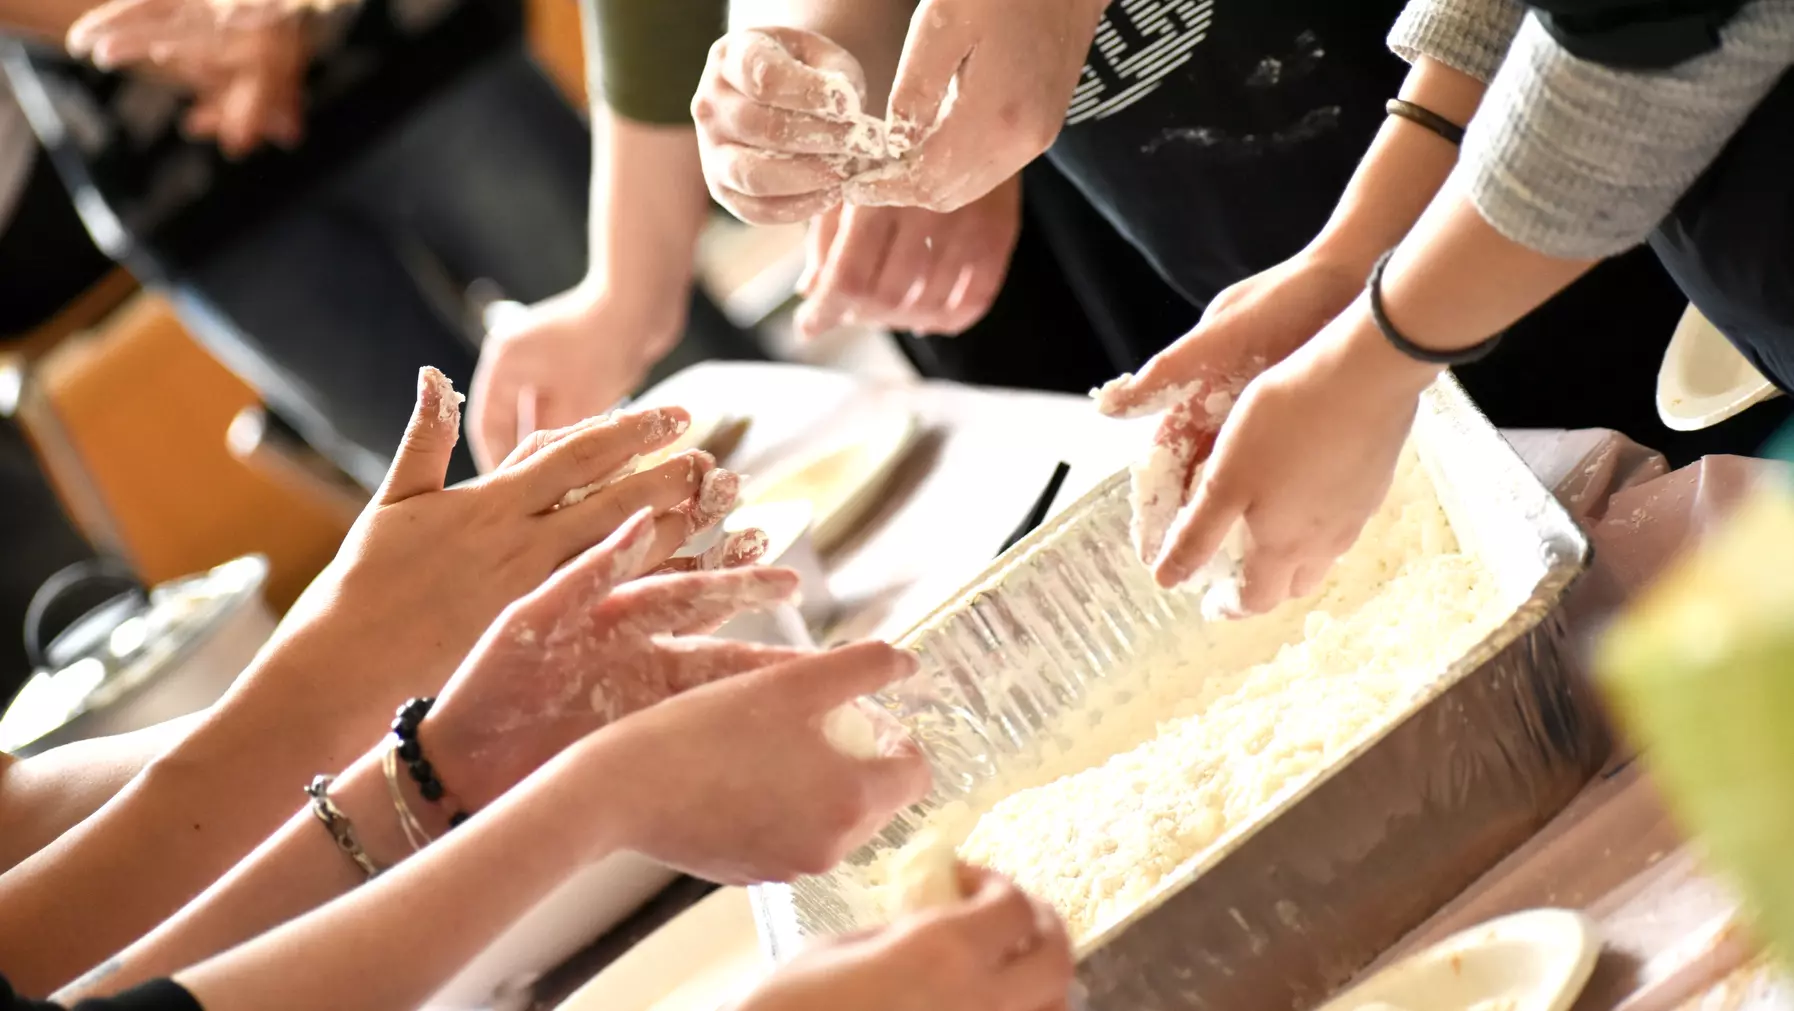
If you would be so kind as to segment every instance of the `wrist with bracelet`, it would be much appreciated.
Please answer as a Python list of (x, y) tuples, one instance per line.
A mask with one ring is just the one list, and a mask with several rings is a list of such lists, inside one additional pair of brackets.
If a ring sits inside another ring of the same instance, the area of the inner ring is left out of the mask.
[(449, 792), (437, 775), (433, 766), (425, 756), (419, 736), (419, 728), (435, 703), (434, 697), (412, 698), (399, 708), (391, 727), (394, 752), (425, 800), (439, 805), (449, 813), (449, 824), (452, 829), (465, 822), (469, 816), (455, 796)]
[[(469, 818), (458, 798), (447, 789), (425, 755), (418, 731), (434, 703), (434, 698), (413, 698), (398, 710), (381, 757), (382, 771), (397, 824), (412, 852), (420, 851), (434, 840), (407, 796), (404, 780), (408, 779), (425, 802), (443, 809), (450, 830)], [(329, 791), (335, 777), (319, 774), (305, 789), (313, 816), (323, 825), (336, 845), (370, 881), (383, 871), (363, 846), (350, 817), (331, 799)]]
[(1454, 349), (1436, 349), (1425, 347), (1415, 342), (1398, 330), (1388, 317), (1383, 298), (1382, 281), (1385, 270), (1395, 251), (1391, 248), (1380, 256), (1373, 267), (1366, 284), (1366, 293), (1371, 316), (1375, 326), (1389, 345), (1409, 359), (1430, 365), (1449, 366), (1468, 364), (1479, 361), (1491, 354), (1500, 344), (1503, 334), (1498, 333), (1474, 344)]

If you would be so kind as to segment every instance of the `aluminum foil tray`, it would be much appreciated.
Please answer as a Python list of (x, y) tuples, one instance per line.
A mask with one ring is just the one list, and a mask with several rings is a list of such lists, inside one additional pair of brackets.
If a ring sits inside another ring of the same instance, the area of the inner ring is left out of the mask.
[[(1438, 678), (1431, 689), (1256, 822), (1225, 835), (1206, 856), (1185, 865), (1123, 921), (1086, 940), (1078, 974), (1098, 1010), (1312, 1008), (1532, 834), (1580, 789), (1605, 760), (1610, 742), (1590, 685), (1578, 675), (1559, 603), (1588, 560), (1589, 545), (1579, 528), (1448, 376), (1424, 395), (1412, 438), (1461, 545), (1486, 563), (1513, 609), (1506, 621)], [(856, 929), (879, 918), (867, 871), (935, 812), (1036, 761), (1039, 743), (1076, 721), (1093, 685), (1199, 621), (1195, 595), (1160, 590), (1129, 549), (1127, 478), (1121, 473), (1017, 545), (971, 586), (900, 640), (923, 657), (921, 673), (878, 699), (917, 734), (936, 772), (936, 792), (831, 873), (753, 890), (762, 943), (775, 961), (792, 957), (807, 937)]]

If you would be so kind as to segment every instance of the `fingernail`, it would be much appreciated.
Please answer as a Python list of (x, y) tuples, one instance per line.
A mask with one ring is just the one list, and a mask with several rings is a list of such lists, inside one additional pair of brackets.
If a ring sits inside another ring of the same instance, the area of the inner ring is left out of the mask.
[(427, 403), (428, 394), (432, 392), (437, 399), (437, 419), (443, 423), (449, 423), (458, 421), (460, 405), (466, 400), (465, 396), (456, 391), (451, 380), (434, 367), (424, 366), (419, 373), (419, 394), (420, 402)]
[(688, 480), (700, 480), (715, 469), (715, 461), (713, 456), (706, 451), (699, 449), (689, 449), (678, 454), (674, 459), (684, 458), (688, 463)]
[(690, 427), (689, 417), (681, 417), (667, 409), (657, 408), (643, 412), (640, 418), (643, 437), (649, 441), (659, 441), (683, 435)]
[(703, 475), (697, 500), (697, 509), (702, 517), (719, 517), (732, 509), (739, 495), (739, 478), (734, 473), (719, 467), (714, 467)]
[(765, 532), (757, 527), (735, 533), (729, 538), (724, 557), (724, 564), (737, 566), (750, 564), (764, 558), (768, 548), (768, 538)]

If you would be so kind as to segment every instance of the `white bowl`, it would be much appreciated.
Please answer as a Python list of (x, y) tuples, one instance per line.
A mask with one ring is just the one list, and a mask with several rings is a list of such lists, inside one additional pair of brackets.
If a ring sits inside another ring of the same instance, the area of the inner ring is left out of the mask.
[(1758, 372), (1721, 332), (1690, 304), (1671, 339), (1658, 377), (1657, 404), (1661, 421), (1674, 431), (1692, 431), (1708, 428), (1778, 394), (1776, 387)]
[(1543, 908), (1503, 917), (1464, 931), (1387, 968), (1324, 1005), (1322, 1011), (1544, 1011), (1568, 1011), (1593, 971), (1600, 946), (1593, 923), (1578, 912)]

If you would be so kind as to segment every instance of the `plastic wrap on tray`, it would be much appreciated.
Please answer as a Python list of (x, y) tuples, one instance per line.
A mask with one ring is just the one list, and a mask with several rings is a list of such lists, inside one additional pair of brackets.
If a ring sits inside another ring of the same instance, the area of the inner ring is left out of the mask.
[[(1587, 542), (1573, 521), (1448, 377), (1424, 396), (1413, 439), (1460, 545), (1491, 571), (1510, 616), (1403, 711), (1365, 733), (1347, 754), (1167, 878), (1128, 915), (1083, 940), (1079, 973), (1095, 1009), (1126, 1010), (1308, 1008), (1321, 1000), (1547, 821), (1599, 767), (1609, 746), (1590, 688), (1576, 673), (1559, 602), (1587, 559)], [(754, 890), (762, 941), (774, 959), (790, 958), (807, 937), (856, 929), (882, 918), (871, 869), (929, 820), (968, 800), (981, 807), (999, 774), (1006, 791), (1070, 771), (1052, 767), (1053, 737), (1081, 724), (1102, 695), (1091, 688), (1201, 622), (1195, 596), (1158, 588), (1130, 551), (1126, 475), (1118, 475), (1006, 553), (991, 570), (901, 640), (923, 657), (921, 673), (879, 698), (916, 733), (936, 772), (935, 793), (829, 874)]]

